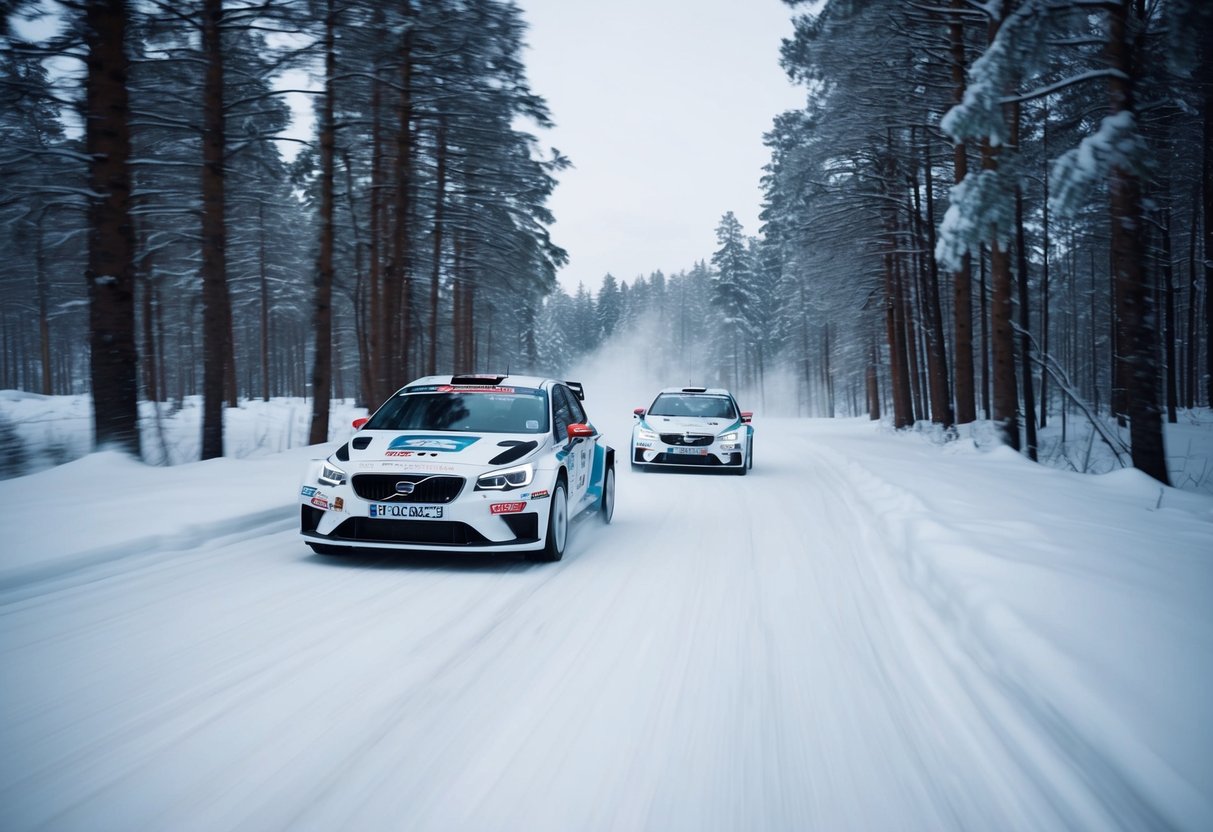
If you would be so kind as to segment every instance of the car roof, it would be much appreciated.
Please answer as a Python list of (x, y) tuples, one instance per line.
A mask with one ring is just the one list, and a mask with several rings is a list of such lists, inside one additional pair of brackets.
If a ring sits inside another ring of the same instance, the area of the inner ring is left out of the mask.
[(557, 384), (565, 385), (580, 399), (584, 399), (583, 385), (579, 382), (532, 375), (512, 375), (497, 373), (475, 373), (473, 374), (435, 375), (418, 378), (404, 386), (399, 392), (407, 391), (411, 388), (437, 385), (510, 387), (538, 389)]
[(731, 397), (731, 393), (727, 389), (721, 388), (685, 387), (671, 387), (661, 389), (658, 394), (675, 394), (725, 396)]

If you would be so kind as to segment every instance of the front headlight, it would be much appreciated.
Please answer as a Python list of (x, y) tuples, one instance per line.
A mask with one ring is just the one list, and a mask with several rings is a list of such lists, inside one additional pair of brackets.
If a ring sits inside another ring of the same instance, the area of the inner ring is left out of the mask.
[(337, 486), (343, 484), (346, 479), (346, 472), (326, 462), (325, 462), (318, 477), (319, 482), (326, 485), (333, 486)]
[(641, 440), (654, 441), (658, 440), (659, 437), (657, 433), (653, 431), (644, 429), (639, 429), (636, 433), (636, 438)]
[(476, 490), (507, 490), (524, 487), (530, 484), (534, 477), (534, 468), (531, 462), (523, 465), (484, 474), (477, 479)]
[(718, 435), (718, 441), (726, 443), (736, 442), (738, 439), (738, 433), (734, 431)]

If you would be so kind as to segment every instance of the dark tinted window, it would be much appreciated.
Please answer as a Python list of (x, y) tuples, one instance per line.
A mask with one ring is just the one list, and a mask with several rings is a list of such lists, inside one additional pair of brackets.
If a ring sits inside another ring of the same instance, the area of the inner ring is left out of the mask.
[(664, 393), (658, 396), (649, 410), (649, 415), (660, 416), (671, 416), (737, 419), (737, 412), (731, 399), (727, 396), (696, 394)]
[(552, 388), (553, 418), (554, 423), (553, 428), (554, 434), (558, 442), (566, 441), (568, 437), (567, 430), (568, 426), (576, 421), (573, 416), (570, 400), (573, 398), (563, 386), (558, 385)]
[(364, 426), (366, 430), (431, 430), (500, 433), (542, 433), (548, 431), (547, 396), (540, 390), (519, 390), (509, 391), (442, 391), (406, 393), (394, 397), (383, 405)]

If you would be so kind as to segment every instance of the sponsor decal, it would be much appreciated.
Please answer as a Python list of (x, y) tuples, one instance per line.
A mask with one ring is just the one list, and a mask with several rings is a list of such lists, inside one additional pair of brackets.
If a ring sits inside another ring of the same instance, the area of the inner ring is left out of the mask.
[(482, 393), (511, 394), (515, 393), (515, 388), (510, 387), (468, 386), (442, 385), (437, 388), (437, 392), (450, 393), (450, 392), (471, 393)]
[(332, 510), (337, 511), (343, 511), (344, 506), (344, 502), (342, 497), (336, 497), (332, 502), (331, 506)]
[(636, 447), (641, 448), (653, 448), (653, 443), (649, 441), (643, 440), (639, 440), (634, 443)]
[(301, 495), (305, 497), (312, 497), (316, 492), (318, 490), (314, 487), (308, 486), (304, 486), (301, 490)]
[(386, 452), (386, 456), (397, 456), (412, 455), (405, 452), (429, 451), (438, 452), (460, 452), (479, 440), (478, 436), (401, 436), (392, 440)]
[(531, 500), (535, 500), (546, 499), (551, 495), (547, 489), (533, 492), (529, 495)]
[(512, 513), (517, 513), (523, 511), (526, 506), (526, 502), (516, 502), (494, 503), (490, 505), (490, 510), (492, 514), (496, 515)]
[(313, 497), (310, 501), (312, 505), (323, 510), (328, 510), (329, 506), (328, 498), (323, 495), (318, 495)]

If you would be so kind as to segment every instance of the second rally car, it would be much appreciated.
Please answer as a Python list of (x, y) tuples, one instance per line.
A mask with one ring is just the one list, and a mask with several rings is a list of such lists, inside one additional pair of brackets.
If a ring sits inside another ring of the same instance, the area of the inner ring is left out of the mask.
[(590, 421), (582, 404), (585, 395), (579, 383), (537, 377), (498, 375), (459, 375), (422, 377), (399, 390), (368, 418), (355, 421), (358, 432), (327, 459), (311, 461), (301, 488), (301, 536), (316, 552), (329, 554), (348, 549), (456, 550), (470, 552), (523, 552), (532, 560), (557, 561), (564, 555), (570, 520), (583, 512), (595, 512), (608, 524), (614, 511), (614, 452)]
[(631, 463), (633, 470), (667, 467), (684, 468), (713, 468), (745, 475), (753, 463), (753, 442), (752, 413), (741, 411), (731, 393), (721, 388), (686, 387), (662, 389), (649, 407), (635, 409), (631, 446)]

